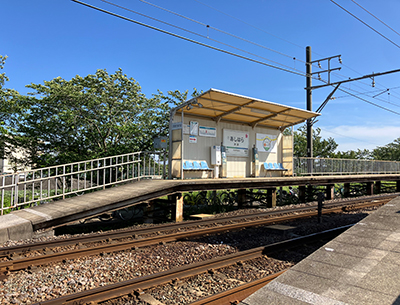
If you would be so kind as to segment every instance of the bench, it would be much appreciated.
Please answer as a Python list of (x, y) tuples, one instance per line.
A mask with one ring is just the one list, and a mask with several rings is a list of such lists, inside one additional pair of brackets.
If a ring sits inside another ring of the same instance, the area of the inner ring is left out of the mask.
[(289, 170), (284, 168), (282, 163), (272, 163), (264, 162), (263, 165), (265, 170), (270, 172), (274, 171), (278, 171), (282, 172), (287, 171)]
[(183, 169), (186, 173), (193, 172), (206, 172), (207, 174), (207, 178), (209, 173), (213, 174), (213, 169), (209, 167), (206, 161), (191, 161), (187, 160), (183, 162)]

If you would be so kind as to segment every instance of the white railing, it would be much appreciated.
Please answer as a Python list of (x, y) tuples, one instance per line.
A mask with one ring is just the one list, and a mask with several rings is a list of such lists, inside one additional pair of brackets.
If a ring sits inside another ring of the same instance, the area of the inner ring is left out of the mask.
[(15, 209), (22, 208), (50, 201), (59, 198), (64, 198), (72, 196), (80, 195), (86, 192), (103, 189), (118, 184), (141, 179), (163, 179), (166, 175), (166, 152), (136, 152), (126, 154), (78, 162), (20, 172), (9, 174), (0, 175), (1, 209), (1, 215)]
[(294, 173), (299, 176), (304, 175), (336, 175), (359, 174), (391, 174), (400, 173), (400, 161), (387, 161), (371, 160), (349, 159), (323, 158), (317, 158), (295, 157), (294, 160)]

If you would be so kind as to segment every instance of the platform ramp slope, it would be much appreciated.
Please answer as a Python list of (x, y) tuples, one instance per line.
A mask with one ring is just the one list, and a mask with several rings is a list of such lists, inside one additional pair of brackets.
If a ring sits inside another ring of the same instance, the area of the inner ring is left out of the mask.
[(177, 182), (164, 180), (144, 180), (127, 184), (99, 191), (65, 199), (51, 202), (30, 208), (14, 211), (9, 214), (0, 217), (0, 243), (9, 240), (28, 239), (33, 237), (34, 231), (47, 228), (77, 220), (95, 216), (105, 212), (114, 210), (126, 207), (174, 193)]
[(400, 263), (400, 197), (397, 197), (324, 246), (280, 276), (241, 302), (242, 305), (281, 304), (307, 304), (342, 305), (347, 304), (356, 305), (390, 305), (400, 304), (400, 275), (398, 271)]

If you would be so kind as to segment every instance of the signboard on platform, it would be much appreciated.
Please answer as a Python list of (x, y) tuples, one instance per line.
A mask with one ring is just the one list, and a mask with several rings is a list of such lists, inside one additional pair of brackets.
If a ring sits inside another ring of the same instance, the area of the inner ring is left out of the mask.
[(256, 136), (256, 146), (258, 150), (259, 154), (261, 152), (276, 153), (277, 149), (278, 135), (265, 134), (257, 133)]
[(190, 121), (190, 135), (197, 136), (198, 134), (199, 125), (197, 121)]
[(197, 137), (195, 136), (189, 136), (189, 143), (190, 143), (194, 144), (197, 143)]
[(227, 156), (248, 157), (249, 145), (249, 133), (244, 131), (235, 130), (223, 129), (223, 146), (225, 146)]
[(215, 127), (211, 127), (199, 126), (199, 136), (210, 137), (216, 137), (216, 129)]
[(182, 122), (173, 122), (171, 128), (172, 126), (172, 130), (177, 130), (182, 129)]

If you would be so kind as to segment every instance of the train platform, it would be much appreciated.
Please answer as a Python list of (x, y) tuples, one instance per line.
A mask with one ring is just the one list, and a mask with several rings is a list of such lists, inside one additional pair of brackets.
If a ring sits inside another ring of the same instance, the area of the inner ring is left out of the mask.
[[(167, 195), (180, 194), (184, 192), (212, 190), (237, 189), (269, 189), (275, 192), (278, 187), (289, 186), (297, 186), (304, 188), (309, 185), (326, 185), (327, 194), (332, 196), (333, 184), (338, 183), (367, 183), (372, 188), (374, 181), (396, 181), (400, 190), (400, 176), (396, 174), (372, 174), (368, 175), (316, 176), (312, 177), (274, 177), (252, 178), (204, 179), (168, 180), (146, 179), (78, 196), (62, 199), (32, 207), (13, 211), (8, 214), (0, 216), (0, 243), (10, 240), (28, 239), (34, 237), (38, 230), (49, 229), (79, 220), (94, 217), (103, 213), (113, 211), (156, 199)], [(183, 201), (182, 197), (176, 196), (175, 200), (175, 219), (178, 221), (182, 220)]]
[(396, 305), (400, 304), (400, 275), (399, 271), (400, 263), (400, 196), (376, 211), (336, 238), (325, 245), (280, 276), (241, 302), (240, 305), (293, 305), (313, 304), (336, 305), (374, 305)]

